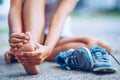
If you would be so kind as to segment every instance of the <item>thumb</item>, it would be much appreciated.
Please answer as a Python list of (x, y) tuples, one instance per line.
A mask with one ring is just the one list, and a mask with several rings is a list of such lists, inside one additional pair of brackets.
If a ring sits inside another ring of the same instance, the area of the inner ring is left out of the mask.
[(28, 30), (26, 33), (25, 31), (25, 35), (29, 36), (31, 40), (32, 36), (31, 34)]

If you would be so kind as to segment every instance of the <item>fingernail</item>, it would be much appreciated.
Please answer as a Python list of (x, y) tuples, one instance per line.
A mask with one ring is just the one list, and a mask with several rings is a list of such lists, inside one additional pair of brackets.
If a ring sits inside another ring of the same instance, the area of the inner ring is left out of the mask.
[(27, 36), (25, 36), (25, 39), (31, 39)]
[(29, 42), (27, 40), (23, 40), (24, 44), (25, 43)]

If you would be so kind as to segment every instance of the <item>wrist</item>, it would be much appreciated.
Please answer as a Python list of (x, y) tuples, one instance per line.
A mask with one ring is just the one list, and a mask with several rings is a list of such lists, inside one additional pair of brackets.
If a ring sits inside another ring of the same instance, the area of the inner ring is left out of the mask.
[(21, 33), (21, 31), (10, 31), (10, 35), (13, 34), (17, 33)]
[(34, 44), (36, 45), (36, 51), (38, 49), (39, 50), (43, 52), (44, 52), (45, 55), (48, 56), (51, 54), (54, 48), (50, 47), (51, 46), (42, 45), (38, 43)]
[(21, 33), (22, 31), (22, 29), (18, 27), (10, 27), (10, 34), (15, 33)]

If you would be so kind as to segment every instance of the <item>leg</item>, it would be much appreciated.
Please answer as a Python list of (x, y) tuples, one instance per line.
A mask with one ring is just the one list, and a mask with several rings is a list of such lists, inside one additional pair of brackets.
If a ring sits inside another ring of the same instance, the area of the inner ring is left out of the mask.
[[(45, 4), (45, 0), (36, 0), (38, 1), (34, 0), (25, 0), (25, 3), (23, 9), (23, 20), (24, 26), (23, 24), (24, 32), (30, 31), (32, 34), (32, 38), (30, 40), (27, 44), (25, 44), (19, 49), (18, 50), (16, 53), (18, 54), (22, 52), (30, 52), (35, 50), (35, 46), (34, 41), (35, 43), (37, 42), (42, 43), (43, 37), (44, 21), (44, 12)], [(28, 74), (33, 74), (31, 75), (38, 74), (39, 70), (38, 65), (32, 65), (29, 63), (25, 63), (25, 64), (21, 62), (25, 69)], [(25, 34), (30, 36), (31, 36), (30, 34)], [(38, 9), (40, 10), (36, 10), (36, 8)]]
[(102, 42), (102, 41), (91, 38), (69, 38), (67, 39), (68, 38), (64, 39), (59, 40), (59, 41), (51, 55), (45, 60), (50, 61), (54, 61), (55, 56), (60, 52), (65, 51), (63, 50), (67, 50), (71, 48), (76, 49), (74, 48), (85, 47), (90, 48), (95, 45), (98, 45), (102, 47), (108, 49), (106, 50), (111, 51), (111, 48), (107, 45), (105, 44), (107, 43)]
[[(44, 7), (45, 2), (44, 0), (40, 0), (34, 1), (36, 0), (32, 0), (28, 1), (30, 0), (25, 0), (23, 10), (23, 24), (24, 22), (23, 27), (23, 32), (31, 31), (30, 32), (32, 33), (32, 37), (33, 37), (28, 44), (24, 44), (22, 47), (22, 48), (19, 49), (17, 53), (21, 52), (22, 51), (33, 51), (34, 49), (34, 44), (30, 42), (32, 42), (32, 41), (42, 43), (43, 37), (44, 21), (44, 9), (45, 5)], [(28, 74), (34, 74), (34, 71), (39, 71), (37, 70), (39, 69), (33, 69), (33, 68), (33, 66), (29, 69), (28, 70), (28, 65), (24, 65), (25, 68)], [(9, 54), (4, 55), (6, 56), (5, 57), (7, 56), (8, 58), (9, 59), (13, 59), (13, 58), (12, 56), (13, 56), (14, 56), (12, 52), (9, 52)], [(7, 60), (6, 59), (7, 63), (10, 63), (11, 60)], [(10, 58), (10, 56), (9, 55), (10, 53), (11, 55), (12, 58)], [(36, 8), (38, 9), (36, 13)], [(33, 70), (32, 72), (31, 70), (32, 68)], [(36, 72), (37, 75), (38, 72)], [(37, 36), (36, 34), (37, 32)], [(35, 66), (34, 68), (36, 68)]]
[[(22, 19), (21, 15), (23, 14), (21, 14), (22, 8), (22, 0), (16, 0), (18, 1), (11, 0), (11, 4), (10, 8), (11, 6), (9, 13), (8, 19), (9, 25), (9, 31), (10, 29), (9, 35), (11, 35), (13, 33), (21, 33), (22, 31)], [(8, 51), (6, 52), (5, 52), (4, 56), (6, 63), (10, 64), (11, 63), (18, 61), (16, 60), (14, 55), (13, 52), (9, 51)]]
[(23, 24), (24, 28), (24, 32), (30, 31), (32, 35), (33, 41), (35, 42), (42, 43), (43, 41), (43, 35), (44, 37), (43, 33), (44, 34), (43, 30), (44, 32), (45, 17), (45, 0), (36, 0), (38, 1), (32, 0), (26, 0), (25, 3), (23, 11), (23, 18), (24, 26)]
[[(30, 31), (32, 34), (33, 39), (32, 37), (31, 40), (26, 44), (24, 44), (21, 48), (20, 47), (16, 53), (18, 53), (18, 54), (23, 51), (29, 51), (27, 52), (35, 50), (34, 48), (35, 46), (33, 42), (33, 41), (36, 42), (42, 43), (43, 37), (44, 21), (44, 12), (45, 4), (45, 0), (40, 0), (34, 1), (36, 0), (32, 0), (28, 1), (30, 0), (25, 0), (23, 9), (22, 13), (23, 12), (22, 18), (23, 22), (23, 30), (22, 28), (23, 32), (25, 32)], [(25, 69), (28, 74), (37, 74), (39, 71), (37, 66), (35, 65), (31, 66), (30, 64), (23, 64), (23, 65)], [(5, 57), (7, 57), (9, 58), (5, 61), (9, 61), (6, 63), (10, 63), (11, 60), (9, 60), (14, 58), (15, 60), (15, 56), (12, 54), (14, 53), (8, 52), (9, 54), (6, 55), (5, 53)], [(36, 10), (36, 8), (38, 9), (40, 10)], [(27, 67), (30, 66), (30, 68)], [(37, 35), (35, 34), (38, 33)], [(10, 54), (12, 55), (9, 55)]]

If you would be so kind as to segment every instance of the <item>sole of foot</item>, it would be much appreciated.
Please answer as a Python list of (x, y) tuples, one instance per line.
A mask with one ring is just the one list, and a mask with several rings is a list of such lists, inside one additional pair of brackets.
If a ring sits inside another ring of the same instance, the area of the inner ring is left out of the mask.
[[(21, 53), (22, 52), (30, 52), (35, 51), (35, 45), (32, 40), (31, 34), (28, 32), (29, 33), (24, 33), (29, 36), (30, 36), (30, 38), (29, 42), (25, 44), (18, 50), (17, 54)], [(27, 74), (31, 75), (35, 75), (39, 73), (39, 69), (38, 65), (33, 65), (29, 63), (26, 63), (22, 64), (24, 68), (27, 73)]]

